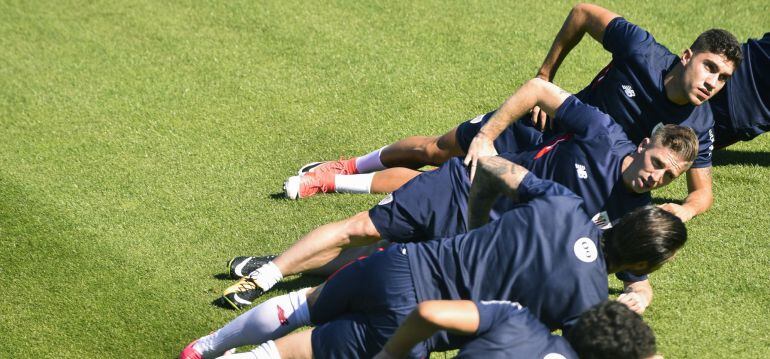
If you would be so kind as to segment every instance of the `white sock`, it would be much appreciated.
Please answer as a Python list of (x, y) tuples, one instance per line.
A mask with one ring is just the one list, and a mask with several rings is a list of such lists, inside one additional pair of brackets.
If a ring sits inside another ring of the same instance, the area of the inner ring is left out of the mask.
[(254, 349), (252, 351), (225, 356), (219, 357), (222, 359), (281, 359), (280, 353), (275, 345), (274, 341), (270, 340)]
[(335, 175), (335, 191), (338, 193), (371, 193), (371, 186), (375, 173), (365, 173), (367, 174), (347, 175)]
[(380, 154), (386, 146), (379, 149), (369, 153), (363, 156), (356, 158), (356, 169), (359, 174), (369, 173), (383, 170), (387, 168), (387, 167), (383, 165), (380, 159)]
[(198, 340), (194, 348), (203, 354), (203, 358), (213, 358), (221, 355), (227, 350), (247, 345), (255, 345), (279, 338), (303, 326), (310, 325), (310, 315), (306, 300), (306, 293), (311, 288), (306, 288), (288, 294), (272, 298), (262, 303), (236, 318), (214, 333)]
[(271, 261), (270, 261), (248, 275), (255, 281), (255, 282), (263, 291), (267, 291), (283, 278), (283, 276), (279, 268)]

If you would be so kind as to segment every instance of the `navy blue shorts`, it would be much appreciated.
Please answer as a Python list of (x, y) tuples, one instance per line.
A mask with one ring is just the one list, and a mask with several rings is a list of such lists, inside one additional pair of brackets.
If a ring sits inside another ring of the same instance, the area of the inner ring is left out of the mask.
[(384, 199), (377, 205), (369, 210), (369, 216), (382, 238), (394, 242), (413, 242), (427, 240), (438, 237), (452, 236), (466, 231), (467, 204), (470, 185), (468, 173), (460, 158), (452, 158), (437, 169), (420, 174)]
[[(543, 134), (532, 125), (531, 117), (528, 113), (510, 126), (494, 141), (494, 145), (498, 153), (513, 152), (517, 152), (538, 145), (542, 142)], [(464, 122), (457, 127), (456, 137), (459, 147), (466, 153), (471, 142), (481, 128), (491, 117), (496, 112), (493, 111), (468, 121)]]
[[(383, 251), (351, 263), (332, 276), (326, 283), (311, 311), (311, 322), (316, 326), (311, 335), (313, 356), (317, 358), (353, 358), (374, 357), (418, 303), (411, 273), (411, 268), (403, 245), (394, 245)], [(424, 346), (417, 346), (413, 352), (418, 356), (424, 356), (425, 350)]]

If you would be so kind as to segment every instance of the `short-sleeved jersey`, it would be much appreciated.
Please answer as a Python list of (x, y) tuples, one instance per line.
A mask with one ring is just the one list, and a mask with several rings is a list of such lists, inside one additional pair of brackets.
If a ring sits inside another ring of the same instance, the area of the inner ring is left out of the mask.
[[(569, 328), (581, 313), (608, 297), (608, 289), (606, 265), (599, 241), (602, 233), (584, 210), (582, 199), (564, 187), (551, 181), (539, 179), (530, 173), (525, 176), (517, 191), (522, 202), (504, 214), (497, 220), (458, 236), (404, 245), (408, 255), (418, 301), (438, 299), (501, 300), (516, 301), (525, 306), (550, 329)], [(440, 334), (430, 340), (431, 348), (446, 348), (449, 339)]]
[(746, 141), (770, 130), (770, 33), (766, 33), (760, 40), (750, 39), (742, 45), (744, 59), (736, 69), (732, 77), (727, 83), (724, 88), (709, 101), (713, 110), (717, 130), (717, 148), (738, 141)]
[(457, 337), (468, 341), (457, 346), (460, 350), (456, 358), (530, 358), (565, 359), (578, 358), (569, 344), (563, 337), (551, 334), (549, 329), (545, 326), (525, 308), (518, 303), (506, 301), (481, 301), (475, 303), (479, 312), (479, 328), (473, 337)]
[(586, 212), (594, 218), (596, 223), (603, 227), (615, 222), (627, 213), (636, 208), (651, 204), (651, 197), (649, 193), (638, 194), (627, 189), (622, 181), (622, 163), (624, 158), (635, 150), (636, 146), (628, 139), (621, 127), (614, 122), (611, 118), (594, 107), (585, 104), (571, 95), (558, 109), (552, 121), (567, 132), (532, 150), (513, 153), (500, 154), (501, 156), (523, 166), (540, 178), (554, 181), (568, 188), (584, 200)]
[(681, 59), (656, 41), (652, 35), (643, 29), (619, 17), (612, 20), (606, 27), (602, 43), (605, 49), (612, 53), (612, 62), (594, 78), (591, 84), (576, 95), (581, 101), (595, 106), (606, 113), (622, 127), (632, 142), (637, 144), (650, 135), (659, 124), (676, 124), (692, 128), (699, 139), (699, 153), (692, 167), (698, 168), (711, 166), (711, 152), (713, 148), (713, 132), (714, 120), (708, 102), (698, 106), (690, 104), (678, 105), (668, 99), (665, 92), (664, 81), (666, 75)]

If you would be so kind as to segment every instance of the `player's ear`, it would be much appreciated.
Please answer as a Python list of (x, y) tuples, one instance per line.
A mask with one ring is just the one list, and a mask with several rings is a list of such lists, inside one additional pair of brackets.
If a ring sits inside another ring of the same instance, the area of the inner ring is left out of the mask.
[(683, 51), (681, 58), (681, 62), (683, 66), (688, 64), (687, 63), (692, 59), (693, 54), (692, 50), (688, 48)]
[(642, 153), (645, 149), (649, 147), (649, 145), (651, 142), (650, 138), (644, 138), (639, 144), (637, 148), (637, 153)]

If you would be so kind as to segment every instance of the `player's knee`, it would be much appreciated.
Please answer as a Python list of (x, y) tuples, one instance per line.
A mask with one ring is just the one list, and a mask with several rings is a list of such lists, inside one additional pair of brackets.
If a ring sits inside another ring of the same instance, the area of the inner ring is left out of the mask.
[(348, 238), (355, 237), (369, 237), (379, 239), (380, 235), (371, 219), (368, 211), (363, 211), (353, 216), (348, 219), (347, 228)]
[(454, 130), (447, 134), (439, 137), (433, 137), (431, 142), (426, 143), (425, 149), (423, 151), (426, 157), (426, 163), (436, 166), (440, 165), (444, 163), (454, 156), (461, 155), (454, 137)]

